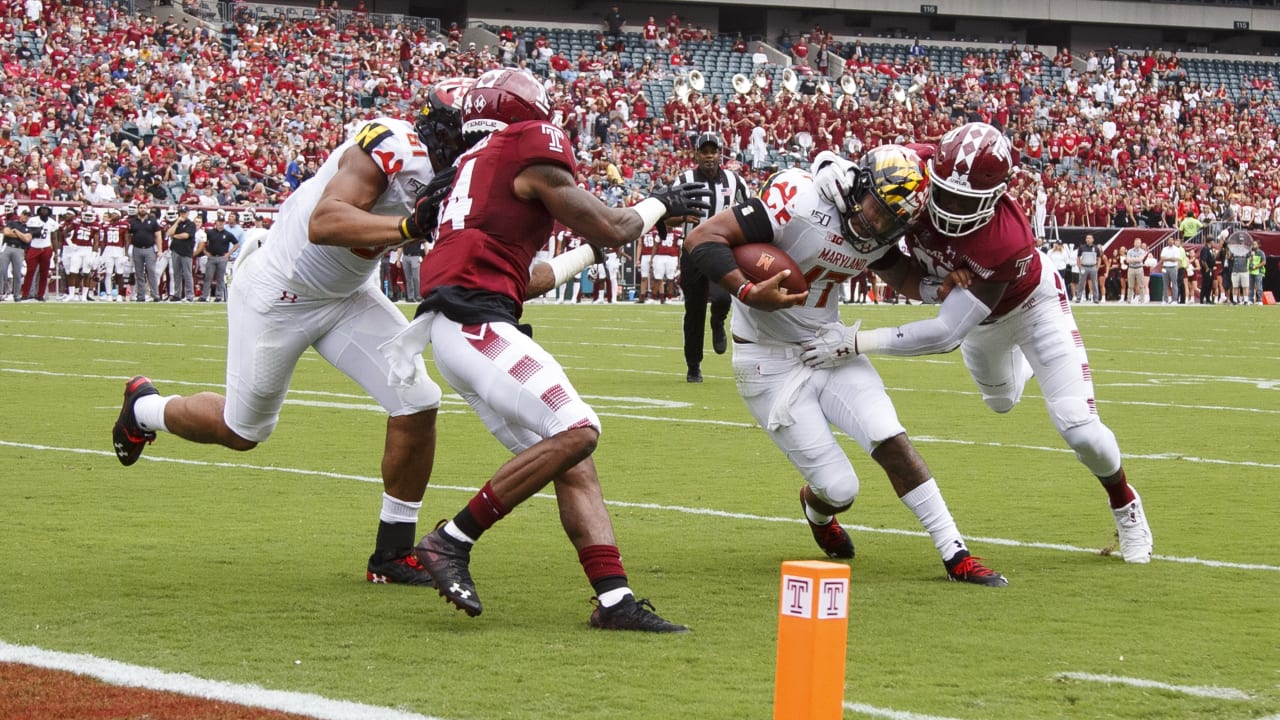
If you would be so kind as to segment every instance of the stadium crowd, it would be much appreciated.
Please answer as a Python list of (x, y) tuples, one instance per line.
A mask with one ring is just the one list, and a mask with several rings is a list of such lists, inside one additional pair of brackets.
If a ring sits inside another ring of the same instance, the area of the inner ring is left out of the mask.
[[(1280, 228), (1280, 170), (1274, 76), (1240, 77), (1241, 89), (1191, 83), (1176, 53), (1106, 51), (1077, 61), (1065, 49), (1049, 59), (1028, 47), (966, 52), (960, 72), (938, 72), (917, 42), (903, 64), (873, 53), (859, 40), (842, 42), (819, 27), (776, 40), (802, 83), (789, 89), (774, 84), (776, 67), (761, 48), (736, 37), (732, 51), (751, 55), (763, 81), (729, 98), (692, 91), (656, 108), (643, 88), (696, 70), (684, 52), (714, 42), (714, 34), (672, 16), (625, 33), (609, 25), (573, 60), (533, 30), (502, 27), (494, 45), (465, 44), (456, 24), (435, 35), (421, 25), (375, 23), (360, 2), (349, 12), (324, 3), (306, 17), (262, 19), (242, 4), (222, 29), (180, 13), (166, 19), (131, 14), (103, 0), (31, 0), (8, 4), (0, 33), (0, 196), (14, 221), (20, 209), (51, 205), (56, 221), (70, 205), (95, 208), (79, 221), (105, 220), (105, 209), (133, 204), (162, 208), (191, 207), (206, 225), (221, 217), (263, 221), (361, 121), (380, 115), (412, 117), (433, 81), (505, 65), (524, 65), (547, 76), (556, 120), (578, 147), (580, 183), (614, 206), (691, 166), (690, 138), (708, 130), (723, 134), (727, 168), (742, 174), (753, 190), (782, 164), (803, 164), (825, 148), (852, 154), (888, 141), (933, 141), (957, 123), (981, 119), (1005, 130), (1023, 157), (1013, 191), (1043, 238), (1056, 226), (1180, 227), (1187, 217), (1269, 230)], [(821, 79), (848, 71), (853, 79), (848, 96)], [(635, 66), (620, 51), (639, 46), (647, 60)], [(387, 287), (397, 286), (393, 257)]]

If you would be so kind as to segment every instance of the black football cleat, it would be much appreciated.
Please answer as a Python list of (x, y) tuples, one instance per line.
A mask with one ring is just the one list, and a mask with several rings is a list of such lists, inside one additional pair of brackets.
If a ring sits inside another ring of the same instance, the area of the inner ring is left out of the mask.
[(687, 372), (686, 381), (689, 383), (700, 383), (704, 381), (699, 367), (690, 367)]
[(386, 558), (380, 551), (375, 551), (370, 557), (367, 567), (367, 581), (376, 584), (400, 584), (416, 586), (434, 586), (433, 580), (430, 574), (419, 560), (413, 549), (406, 549), (394, 557)]
[(819, 525), (808, 520), (806, 498), (808, 486), (804, 485), (801, 489), (800, 497), (802, 505), (802, 511), (818, 546), (831, 558), (846, 559), (851, 559), (855, 557), (855, 550), (853, 541), (834, 516), (827, 524)]
[(991, 587), (1004, 587), (1008, 585), (1008, 580), (1000, 574), (988, 568), (980, 562), (980, 558), (973, 556), (967, 551), (961, 551), (950, 560), (944, 563), (950, 581), (968, 583)]
[(712, 335), (713, 349), (716, 354), (725, 354), (727, 350), (727, 337), (723, 324), (712, 326)]
[(130, 466), (136, 462), (141, 455), (145, 445), (155, 440), (157, 434), (143, 430), (138, 424), (134, 412), (134, 407), (137, 400), (142, 397), (159, 394), (149, 379), (143, 376), (136, 376), (126, 383), (122, 409), (112, 431), (114, 450), (119, 461), (125, 466)]
[(628, 595), (625, 599), (611, 607), (605, 608), (597, 604), (589, 620), (589, 626), (596, 629), (664, 633), (691, 633), (688, 627), (669, 622), (656, 614), (654, 606), (646, 599), (637, 600), (633, 595)]
[(444, 520), (436, 528), (420, 540), (415, 549), (416, 556), (433, 579), (438, 593), (450, 603), (472, 617), (481, 615), (482, 607), (469, 571), (469, 558), (471, 546), (450, 537), (443, 532)]

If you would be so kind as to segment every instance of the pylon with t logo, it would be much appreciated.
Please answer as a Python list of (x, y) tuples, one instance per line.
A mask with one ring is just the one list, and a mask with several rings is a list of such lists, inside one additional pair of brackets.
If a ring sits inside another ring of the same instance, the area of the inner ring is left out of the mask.
[(844, 564), (815, 561), (789, 561), (782, 564), (773, 720), (837, 720), (842, 717), (846, 665), (850, 568)]

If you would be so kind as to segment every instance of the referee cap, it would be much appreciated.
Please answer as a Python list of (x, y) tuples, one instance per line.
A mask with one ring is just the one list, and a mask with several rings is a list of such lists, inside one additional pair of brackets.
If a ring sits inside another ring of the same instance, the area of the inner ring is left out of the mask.
[(712, 132), (703, 132), (696, 137), (695, 148), (700, 149), (704, 146), (710, 144), (718, 148), (722, 148), (722, 140), (718, 133)]

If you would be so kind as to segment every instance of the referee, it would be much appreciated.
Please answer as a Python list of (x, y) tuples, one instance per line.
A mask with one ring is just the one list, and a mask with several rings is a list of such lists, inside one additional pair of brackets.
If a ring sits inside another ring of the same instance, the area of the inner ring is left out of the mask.
[[(690, 259), (688, 252), (682, 250), (680, 260), (680, 284), (684, 300), (683, 332), (684, 336), (684, 352), (687, 365), (687, 383), (702, 383), (701, 364), (704, 351), (707, 306), (710, 301), (713, 348), (718, 355), (727, 351), (725, 324), (731, 305), (729, 294), (716, 283), (709, 280)], [(694, 155), (698, 166), (679, 173), (676, 183), (698, 182), (705, 184), (710, 192), (710, 211), (704, 216), (696, 215), (673, 219), (669, 224), (682, 224), (684, 238), (701, 220), (747, 200), (746, 184), (740, 176), (721, 167), (722, 153), (722, 138), (718, 132), (703, 132), (696, 138)]]

